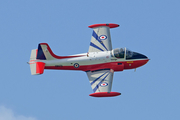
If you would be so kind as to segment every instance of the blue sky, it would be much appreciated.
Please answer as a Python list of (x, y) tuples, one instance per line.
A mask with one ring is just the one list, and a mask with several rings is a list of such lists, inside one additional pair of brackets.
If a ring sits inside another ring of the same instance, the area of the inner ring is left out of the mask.
[[(179, 62), (180, 40), (180, 16), (179, 0), (110, 0), (92, 0), (88, 1), (80, 0), (50, 0), (0, 0), (0, 56), (1, 69), (0, 76), (0, 119), (5, 120), (72, 120), (76, 119), (81, 120), (86, 120), (99, 119), (106, 120), (113, 119), (117, 120), (121, 119), (126, 120), (143, 120), (162, 119), (166, 120), (173, 119), (180, 119), (180, 87), (179, 70), (180, 66)], [(111, 35), (113, 48), (127, 47), (131, 50), (144, 54), (151, 59), (146, 65), (139, 68), (134, 73), (134, 69), (115, 73), (112, 90), (116, 92), (122, 92), (121, 96), (110, 98), (95, 98), (88, 96), (93, 92), (90, 86), (88, 78), (84, 72), (76, 71), (64, 71), (46, 70), (42, 76), (31, 76), (29, 65), (25, 62), (29, 61), (31, 50), (37, 48), (37, 45), (42, 42), (47, 42), (50, 46), (55, 54), (60, 55), (69, 55), (88, 52), (92, 31), (88, 26), (97, 23), (115, 23), (121, 26), (117, 28), (111, 29)]]

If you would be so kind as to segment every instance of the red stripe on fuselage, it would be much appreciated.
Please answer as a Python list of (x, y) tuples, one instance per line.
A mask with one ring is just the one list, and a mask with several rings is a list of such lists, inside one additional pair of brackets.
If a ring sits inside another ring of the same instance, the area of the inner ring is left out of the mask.
[[(127, 63), (127, 61), (117, 62), (104, 63), (100, 64), (88, 65), (79, 65), (78, 69), (77, 67), (76, 69), (73, 65), (71, 66), (45, 66), (45, 69), (49, 69), (62, 70), (74, 70), (89, 71), (89, 70), (92, 71), (102, 69), (113, 69), (115, 71), (123, 71), (125, 69), (133, 69), (141, 66), (145, 64), (150, 60), (148, 59), (144, 59), (146, 60), (137, 60), (132, 62), (134, 63)], [(122, 63), (122, 65), (120, 64), (117, 63)]]
[(49, 52), (54, 58), (59, 59), (72, 58), (77, 57), (81, 57), (86, 55), (71, 56), (58, 56), (53, 53), (51, 49), (47, 43), (40, 43), (40, 45), (46, 45)]
[(126, 61), (122, 64), (124, 64), (124, 68), (127, 69), (132, 69), (145, 65), (149, 60), (150, 59), (147, 59), (143, 60), (137, 60), (133, 61), (132, 59), (132, 62)]

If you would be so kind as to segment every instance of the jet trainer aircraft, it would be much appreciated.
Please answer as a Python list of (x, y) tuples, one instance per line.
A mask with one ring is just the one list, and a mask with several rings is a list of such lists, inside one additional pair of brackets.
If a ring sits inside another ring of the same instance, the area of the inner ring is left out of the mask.
[(58, 56), (53, 53), (51, 49), (47, 43), (41, 43), (38, 45), (38, 49), (33, 49), (31, 52), (30, 61), (29, 61), (31, 72), (32, 75), (36, 75), (43, 74), (44, 70), (44, 69), (63, 70), (77, 70), (86, 72), (89, 79), (90, 84), (94, 92), (94, 93), (90, 94), (90, 96), (97, 97), (111, 97), (121, 95), (121, 93), (117, 92), (111, 92), (113, 77), (114, 72), (121, 71), (129, 69), (135, 69), (147, 63), (150, 60), (145, 55), (135, 52), (131, 51), (126, 48), (120, 48), (112, 49), (111, 39), (110, 32), (110, 28), (114, 28), (119, 26), (118, 24), (114, 24), (110, 23), (112, 24), (98, 24), (90, 25), (89, 28), (93, 28), (92, 38), (90, 43), (89, 50), (87, 53), (79, 54), (68, 56)]

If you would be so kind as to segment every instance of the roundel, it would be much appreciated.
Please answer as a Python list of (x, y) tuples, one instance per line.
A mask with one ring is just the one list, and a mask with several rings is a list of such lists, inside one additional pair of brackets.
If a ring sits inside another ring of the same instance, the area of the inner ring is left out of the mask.
[(103, 40), (107, 39), (107, 36), (106, 35), (102, 35), (98, 38), (101, 40)]
[(79, 64), (77, 63), (75, 63), (74, 66), (75, 68), (79, 68)]
[(108, 85), (108, 83), (104, 82), (99, 85), (102, 87), (104, 87)]

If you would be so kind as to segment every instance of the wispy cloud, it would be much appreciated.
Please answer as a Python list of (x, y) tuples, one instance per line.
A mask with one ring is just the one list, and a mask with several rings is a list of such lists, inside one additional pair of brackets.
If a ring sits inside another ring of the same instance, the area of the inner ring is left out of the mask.
[(21, 115), (15, 115), (13, 111), (10, 109), (3, 106), (0, 106), (0, 120), (38, 120), (36, 118), (32, 117), (28, 117)]

